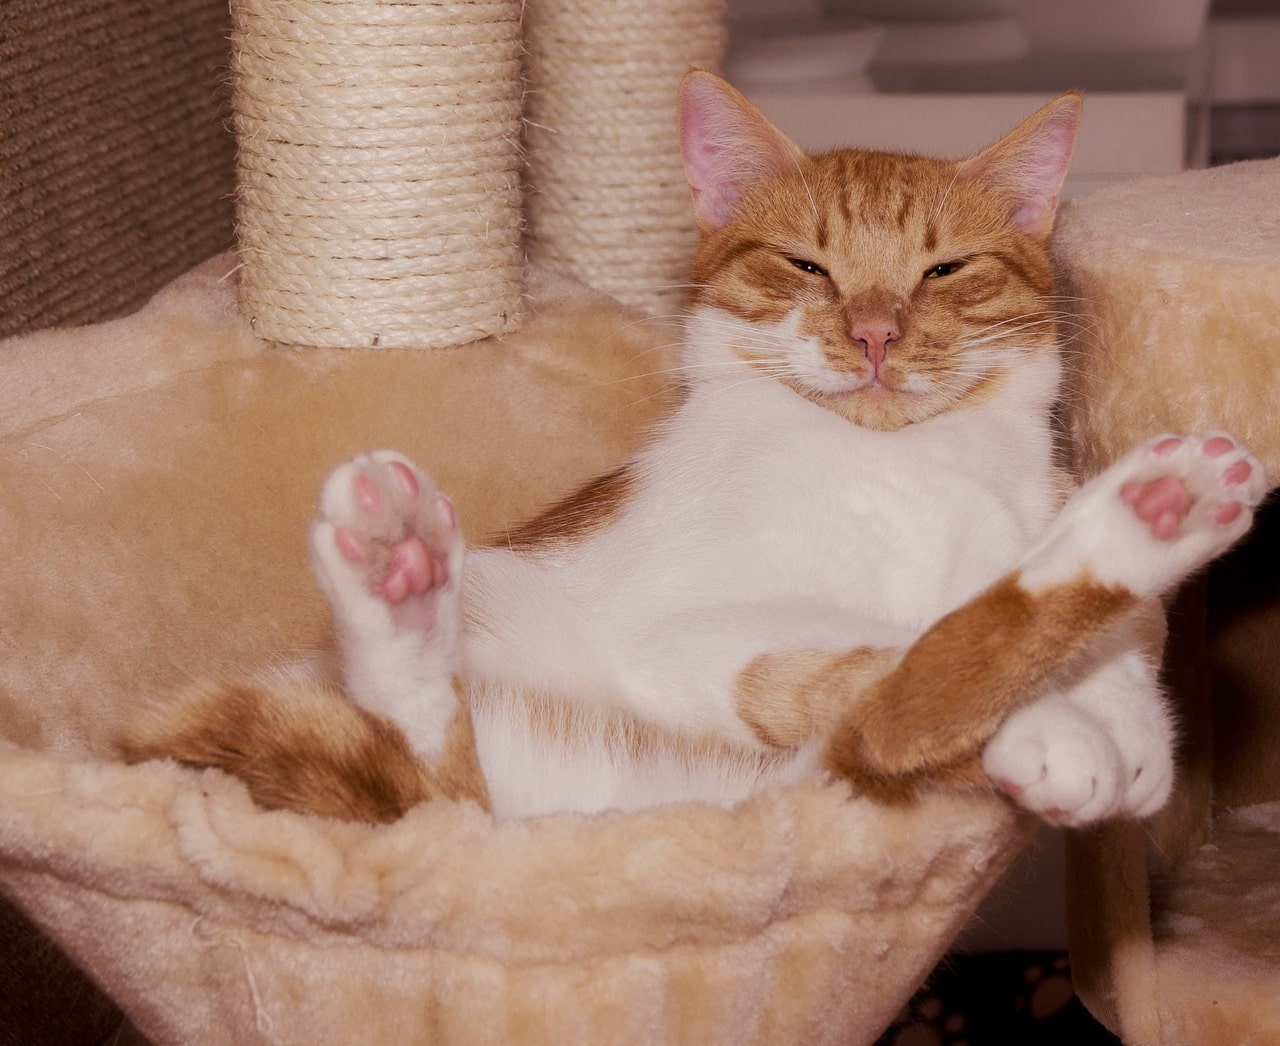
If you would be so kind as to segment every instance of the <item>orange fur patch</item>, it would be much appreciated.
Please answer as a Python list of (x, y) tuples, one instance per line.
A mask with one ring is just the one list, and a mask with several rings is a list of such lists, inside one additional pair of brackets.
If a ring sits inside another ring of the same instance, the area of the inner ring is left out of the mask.
[(178, 700), (155, 706), (129, 724), (116, 742), (127, 763), (165, 757), (194, 767), (221, 769), (243, 780), (255, 802), (264, 807), (372, 823), (392, 822), (413, 806), (434, 797), (467, 798), (488, 807), (488, 795), (476, 755), (470, 717), (456, 683), (460, 711), (449, 726), (444, 756), (431, 767), (416, 754), (397, 725), (346, 701), (336, 689), (319, 679), (301, 678), (264, 683), (229, 683), (203, 687)]
[(739, 672), (734, 684), (735, 706), (740, 717), (767, 746), (790, 748), (801, 745), (830, 724), (847, 704), (892, 668), (901, 652), (882, 648), (861, 647), (839, 654), (821, 650), (797, 650), (760, 655)]
[(1076, 655), (1086, 644), (1140, 604), (1128, 589), (1103, 585), (1088, 578), (1036, 592), (1023, 589), (1013, 573), (937, 623), (908, 649), (896, 669), (878, 682), (833, 733), (826, 755), (828, 768), (876, 794), (911, 792), (911, 780), (942, 776), (975, 777), (974, 764), (985, 744), (1011, 710), (1030, 698), (1046, 678)]
[(535, 517), (515, 527), (494, 542), (512, 549), (532, 550), (571, 542), (608, 525), (632, 495), (635, 484), (634, 474), (630, 466), (624, 464), (597, 477)]
[(434, 793), (449, 799), (471, 799), (486, 809), (490, 808), (488, 789), (478, 757), (472, 720), (465, 687), (460, 677), (454, 676), (452, 683), (457, 709), (447, 728), (444, 750), (438, 761), (428, 767), (428, 772), (434, 780)]

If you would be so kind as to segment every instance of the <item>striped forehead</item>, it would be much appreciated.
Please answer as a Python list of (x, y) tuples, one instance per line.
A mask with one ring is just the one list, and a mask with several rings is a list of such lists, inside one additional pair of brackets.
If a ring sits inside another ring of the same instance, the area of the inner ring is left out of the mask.
[(934, 250), (939, 239), (943, 207), (954, 173), (952, 165), (920, 158), (846, 150), (817, 157), (805, 175), (814, 204), (812, 236), (817, 247), (846, 246), (854, 250), (874, 243), (882, 249), (888, 238), (908, 249)]
[(897, 223), (902, 219), (921, 190), (926, 190), (935, 165), (911, 158), (852, 150), (842, 150), (819, 158), (818, 178), (833, 190), (840, 188), (842, 192), (831, 192), (832, 196), (850, 216), (856, 214), (864, 221), (879, 223)]

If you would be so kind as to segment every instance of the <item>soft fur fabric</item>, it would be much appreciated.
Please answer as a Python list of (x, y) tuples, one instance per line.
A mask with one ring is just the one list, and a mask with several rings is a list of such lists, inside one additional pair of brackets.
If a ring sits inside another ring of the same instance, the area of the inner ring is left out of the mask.
[(473, 806), (441, 802), (420, 806), (394, 825), (376, 828), (260, 811), (234, 781), (212, 771), (201, 777), (162, 763), (127, 768), (14, 750), (0, 764), (6, 816), (1, 837), (4, 887), (103, 984), (145, 1034), (159, 1042), (250, 1042), (357, 1042), (866, 1043), (893, 1018), (1010, 854), (1011, 818), (993, 803), (938, 799), (917, 811), (887, 810), (849, 799), (840, 787), (801, 786), (767, 793), (732, 812), (698, 804), (633, 815), (561, 816), (496, 824)]
[(469, 1042), (869, 1042), (891, 1020), (1025, 838), (1026, 827), (1001, 800), (934, 799), (913, 810), (886, 810), (820, 783), (769, 792), (731, 812), (695, 803), (637, 815), (565, 816), (499, 824), (468, 804), (432, 803), (381, 829), (260, 811), (232, 779), (154, 763), (130, 768), (110, 760), (110, 736), (129, 710), (199, 676), (258, 668), (311, 648), (323, 635), (324, 612), (305, 565), (304, 535), (320, 479), (332, 464), (367, 446), (397, 445), (425, 463), (453, 493), (469, 534), (494, 532), (624, 456), (664, 405), (667, 333), (576, 285), (532, 272), (533, 317), (521, 334), (442, 353), (282, 350), (257, 341), (236, 312), (230, 259), (219, 257), (175, 283), (136, 316), (94, 328), (48, 332), (0, 345), (5, 431), (0, 442), (0, 531), (7, 562), (0, 598), (0, 721), (11, 744), (0, 749), (0, 886), (105, 987), (143, 1033), (158, 1042), (464, 1041)]
[[(1094, 1013), (1133, 1046), (1225, 1046), (1276, 1041), (1280, 1028), (1274, 907), (1280, 886), (1273, 806), (1280, 797), (1280, 767), (1274, 744), (1277, 618), (1275, 553), (1260, 547), (1277, 533), (1271, 520), (1251, 536), (1249, 558), (1233, 555), (1233, 584), (1194, 583), (1182, 591), (1171, 613), (1167, 666), (1183, 734), (1178, 785), (1169, 807), (1151, 825), (1109, 824), (1068, 839), (1072, 966), (1078, 992)], [(1152, 432), (1214, 427), (1232, 430), (1262, 459), (1272, 485), (1280, 482), (1280, 276), (1274, 230), (1280, 221), (1280, 159), (1120, 184), (1065, 205), (1053, 244), (1074, 332), (1066, 418), (1081, 473), (1095, 473)], [(1216, 601), (1226, 589), (1248, 599), (1218, 616), (1213, 687), (1206, 638), (1206, 588)], [(1267, 802), (1251, 815), (1229, 814), (1230, 807)]]
[(327, 616), (306, 564), (305, 535), (321, 480), (333, 465), (363, 448), (395, 445), (426, 463), (457, 498), (462, 523), (473, 540), (500, 530), (625, 456), (663, 403), (666, 333), (577, 284), (533, 276), (530, 285), (543, 310), (518, 337), (444, 352), (267, 349), (236, 313), (230, 258), (222, 256), (162, 290), (145, 312), (96, 327), (48, 331), (0, 345), (3, 432), (0, 436), (0, 532), (8, 560), (0, 598), (0, 732), (25, 746), (106, 753), (123, 706), (230, 668), (250, 670), (316, 647)]
[(1134, 179), (1069, 202), (1062, 207), (1053, 240), (1070, 337), (1070, 432), (1081, 477), (1094, 474), (1137, 443), (1157, 432), (1191, 432), (1214, 428), (1229, 430), (1261, 460), (1274, 483), (1280, 475), (1280, 322), (1280, 269), (1277, 265), (1275, 230), (1280, 218), (1280, 159), (1251, 162), (1162, 178)]

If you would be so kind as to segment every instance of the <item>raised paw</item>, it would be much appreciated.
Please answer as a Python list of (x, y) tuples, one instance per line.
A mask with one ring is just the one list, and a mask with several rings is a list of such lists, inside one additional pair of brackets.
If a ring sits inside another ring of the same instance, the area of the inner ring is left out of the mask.
[(462, 567), (463, 540), (451, 502), (437, 491), (430, 478), (406, 458), (388, 450), (362, 454), (334, 470), (322, 488), (319, 514), (311, 532), (311, 548), (316, 575), (339, 622), (365, 633), (387, 626), (420, 633), (454, 629)]
[(1211, 432), (1187, 436), (1160, 436), (1136, 448), (1083, 487), (1064, 507), (1037, 559), (1023, 572), (1027, 585), (1066, 582), (1086, 573), (1105, 584), (1119, 584), (1141, 597), (1158, 596), (1227, 549), (1250, 528), (1254, 510), (1266, 493), (1266, 478), (1259, 462), (1226, 433)]
[(1257, 461), (1225, 433), (1210, 433), (1196, 436), (1163, 436), (1146, 444), (1132, 462), (1135, 476), (1120, 486), (1120, 499), (1146, 524), (1157, 541), (1173, 541), (1185, 532), (1195, 529), (1212, 532), (1225, 547), (1247, 529), (1251, 513), (1265, 493), (1265, 479)]
[(1162, 808), (1171, 790), (1174, 773), (1171, 745), (1167, 736), (1134, 737), (1128, 745), (1120, 744), (1110, 731), (1086, 711), (1064, 702), (1045, 701), (1030, 705), (1011, 716), (988, 745), (983, 757), (983, 767), (990, 779), (1016, 803), (1051, 824), (1074, 828), (1113, 817), (1143, 818)]

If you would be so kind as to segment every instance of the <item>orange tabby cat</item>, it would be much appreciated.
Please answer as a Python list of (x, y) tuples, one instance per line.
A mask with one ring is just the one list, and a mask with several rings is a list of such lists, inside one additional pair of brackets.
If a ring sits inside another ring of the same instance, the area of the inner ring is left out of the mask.
[(495, 547), (465, 550), (450, 502), (414, 463), (390, 451), (361, 454), (327, 479), (310, 539), (314, 571), (332, 609), (342, 667), (341, 689), (303, 675), (258, 684), (218, 685), (158, 709), (123, 741), (130, 759), (167, 756), (240, 774), (262, 804), (380, 821), (431, 795), (472, 798), (505, 815), (642, 806), (687, 799), (731, 802), (771, 784), (829, 771), (880, 797), (907, 796), (923, 785), (996, 786), (1046, 819), (1067, 824), (1154, 812), (1171, 789), (1172, 729), (1138, 635), (1141, 607), (1243, 535), (1264, 488), (1260, 466), (1225, 434), (1153, 438), (1066, 500), (1049, 420), (1060, 372), (1047, 242), (1082, 108), (1076, 94), (1053, 101), (995, 144), (961, 163), (848, 149), (806, 156), (723, 80), (695, 71), (681, 85), (680, 133), (701, 236), (683, 337), (685, 399), (641, 453)]

